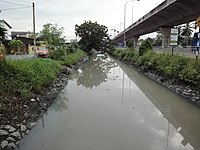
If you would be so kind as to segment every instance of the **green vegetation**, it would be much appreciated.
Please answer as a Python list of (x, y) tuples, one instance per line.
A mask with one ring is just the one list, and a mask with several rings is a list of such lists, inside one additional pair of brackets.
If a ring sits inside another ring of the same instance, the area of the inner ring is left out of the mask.
[(134, 42), (135, 44), (133, 37), (132, 39), (128, 41), (127, 47), (130, 49), (134, 49)]
[(34, 60), (30, 59), (31, 60), (20, 60), (0, 63), (0, 71), (1, 69), (0, 78), (0, 94), (1, 92), (0, 98), (0, 102), (5, 102), (9, 100), (9, 99), (18, 98), (23, 99), (30, 98), (32, 92), (39, 92), (42, 88), (43, 87), (50, 85), (55, 79), (57, 75), (61, 69), (61, 65), (57, 62), (53, 60), (39, 59)]
[(0, 47), (0, 52), (2, 52), (5, 56), (5, 47), (1, 46)]
[(187, 22), (186, 24), (180, 25), (178, 27), (179, 30), (178, 43), (179, 44), (182, 46), (185, 46), (192, 45), (192, 35), (193, 31), (197, 29), (198, 26), (197, 26), (196, 22)]
[(180, 81), (197, 86), (200, 86), (200, 60), (196, 60), (192, 58), (189, 58), (181, 56), (176, 56), (178, 55), (173, 56), (170, 54), (157, 54), (153, 51), (149, 51), (145, 52), (141, 57), (137, 51), (129, 50), (125, 50), (116, 49), (115, 51), (110, 54), (121, 59), (132, 63), (139, 67), (144, 66), (142, 67), (146, 70), (153, 70), (163, 75), (167, 78), (169, 78), (175, 81)]
[(153, 47), (151, 43), (147, 38), (146, 40), (144, 40), (141, 44), (139, 48), (139, 55), (141, 56), (147, 52), (148, 51), (153, 49)]
[(153, 46), (161, 46), (162, 44), (162, 33), (159, 31), (157, 31), (157, 34), (154, 41), (153, 42)]
[(72, 53), (69, 54), (65, 56), (63, 61), (60, 63), (63, 65), (71, 65), (75, 64), (75, 63), (80, 61), (83, 57), (86, 57), (86, 53), (81, 50), (77, 50), (76, 52)]
[(94, 49), (98, 51), (109, 49), (111, 48), (111, 41), (107, 33), (108, 32), (108, 28), (106, 26), (98, 24), (97, 22), (94, 23), (90, 21), (85, 21), (84, 23), (80, 25), (76, 25), (75, 27), (75, 31), (76, 35), (80, 37), (81, 38), (79, 42), (79, 44), (82, 50), (86, 51), (86, 52), (90, 53), (91, 50)]
[(8, 61), (4, 61), (0, 63), (0, 94), (1, 92), (0, 98), (0, 102), (5, 103), (6, 103), (11, 99), (15, 98), (25, 100), (31, 97), (31, 94), (37, 92), (41, 91), (42, 88), (45, 87), (49, 86), (56, 78), (58, 74), (62, 68), (62, 65), (72, 65), (76, 63), (86, 56), (85, 52), (84, 52), (78, 48), (78, 45), (74, 44), (70, 44), (72, 45), (66, 45), (61, 47), (56, 50), (52, 51), (51, 55), (52, 59), (36, 59), (22, 60)]
[[(39, 39), (43, 41), (49, 49), (50, 59), (40, 59), (18, 60), (8, 61), (3, 59), (1, 56), (0, 67), (0, 110), (2, 112), (12, 105), (12, 106), (18, 104), (23, 106), (23, 102), (31, 98), (33, 93), (40, 93), (43, 88), (50, 86), (54, 82), (58, 75), (61, 71), (64, 65), (70, 66), (75, 64), (80, 61), (84, 57), (86, 57), (86, 53), (81, 50), (78, 44), (72, 43), (67, 45), (63, 44), (64, 40), (62, 36), (64, 28), (58, 28), (58, 24), (52, 24), (48, 23), (43, 26), (43, 30), (40, 33)], [(6, 44), (11, 47), (14, 52), (19, 51), (19, 48), (24, 44), (19, 40), (12, 40)], [(5, 36), (5, 30), (2, 28), (0, 28), (0, 41), (3, 41)], [(1, 54), (5, 54), (4, 47), (0, 47)]]
[(13, 48), (13, 52), (19, 52), (19, 48), (23, 46), (23, 42), (19, 40), (11, 40), (8, 44), (9, 46)]
[(61, 46), (61, 43), (64, 42), (64, 37), (63, 39), (62, 35), (64, 31), (64, 28), (62, 27), (59, 28), (57, 24), (54, 24), (48, 23), (44, 25), (43, 24), (43, 28), (41, 32), (40, 31), (41, 37), (40, 35), (39, 39), (42, 40), (46, 41), (49, 48), (54, 50), (56, 48), (59, 46)]
[(131, 49), (124, 50), (120, 49), (116, 49), (112, 54), (116, 57), (121, 58), (119, 59), (123, 59), (127, 61), (133, 61), (138, 57), (139, 57), (138, 53), (135, 51), (134, 51)]
[(65, 44), (61, 46), (60, 46), (55, 50), (50, 50), (50, 58), (54, 59), (55, 60), (60, 60), (64, 61), (66, 55), (70, 55), (68, 54), (73, 53), (79, 50), (80, 50), (80, 48), (78, 44), (74, 43), (71, 44), (67, 45), (65, 45)]

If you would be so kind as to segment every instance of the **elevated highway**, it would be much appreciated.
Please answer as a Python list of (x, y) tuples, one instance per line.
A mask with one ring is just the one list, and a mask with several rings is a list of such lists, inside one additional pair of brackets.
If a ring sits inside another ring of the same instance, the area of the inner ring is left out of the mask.
[[(135, 38), (136, 42), (139, 37), (139, 36), (161, 30), (163, 37), (163, 46), (169, 46), (170, 29), (175, 26), (189, 22), (196, 20), (200, 15), (200, 1), (198, 0), (165, 0), (165, 1), (152, 10), (133, 24), (126, 29), (125, 28), (126, 39)], [(113, 40), (117, 42), (123, 42), (124, 36), (124, 31), (123, 31), (115, 37), (114, 38)]]

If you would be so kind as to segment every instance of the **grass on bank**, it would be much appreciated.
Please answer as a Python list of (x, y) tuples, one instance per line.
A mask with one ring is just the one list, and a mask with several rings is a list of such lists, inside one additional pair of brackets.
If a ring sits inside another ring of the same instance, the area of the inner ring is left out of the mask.
[(46, 87), (50, 85), (56, 78), (62, 68), (62, 65), (70, 65), (74, 64), (87, 55), (82, 51), (80, 50), (75, 51), (75, 52), (68, 54), (64, 56), (64, 60), (41, 59), (34, 59), (22, 60), (8, 61), (0, 62), (0, 104), (9, 102), (9, 100), (15, 98), (25, 100), (31, 97), (32, 92), (38, 92), (44, 87)]
[(10, 99), (11, 98), (15, 97), (23, 99), (30, 98), (32, 92), (37, 92), (41, 90), (41, 88), (47, 86), (52, 83), (53, 79), (54, 81), (61, 68), (61, 64), (53, 60), (40, 59), (32, 60), (34, 59), (30, 59), (28, 60), (19, 60), (15, 61), (3, 62), (0, 63), (0, 71), (1, 69), (0, 76), (0, 93), (1, 93), (0, 97), (0, 101), (6, 101)]
[(132, 63), (138, 66), (142, 66), (147, 70), (154, 70), (166, 76), (167, 77), (172, 79), (176, 81), (177, 80), (181, 81), (200, 87), (200, 60), (196, 60), (192, 58), (174, 55), (173, 57), (171, 54), (158, 54), (150, 50), (145, 53), (141, 56), (140, 56), (138, 52), (133, 50), (126, 50), (116, 49), (110, 53), (114, 56), (116, 57)]
[(67, 56), (66, 54), (63, 61), (61, 61), (62, 66), (63, 65), (71, 65), (75, 64), (75, 63), (80, 61), (84, 56), (85, 58), (87, 54), (83, 51), (81, 50), (77, 50), (76, 52), (68, 54)]

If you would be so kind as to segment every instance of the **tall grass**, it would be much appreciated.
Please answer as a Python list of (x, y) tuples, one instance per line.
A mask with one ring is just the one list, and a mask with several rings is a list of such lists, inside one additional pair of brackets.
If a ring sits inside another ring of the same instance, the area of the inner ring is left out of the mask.
[(85, 52), (82, 51), (78, 49), (72, 53), (65, 53), (62, 57), (63, 59), (54, 60), (48, 59), (34, 59), (24, 60), (6, 61), (0, 62), (0, 102), (7, 102), (11, 99), (15, 98), (16, 96), (18, 99), (22, 99), (24, 100), (31, 97), (32, 92), (39, 92), (42, 88), (50, 85), (56, 78), (62, 67), (62, 65), (72, 65), (76, 63), (86, 56)]
[(32, 92), (38, 92), (43, 88), (41, 87), (47, 86), (52, 83), (55, 79), (61, 68), (61, 67), (60, 63), (52, 60), (42, 59), (37, 59), (35, 60), (31, 59), (29, 60), (21, 60), (5, 62), (0, 63), (0, 101), (6, 101), (11, 98), (16, 97), (22, 98), (23, 99), (30, 98)]
[(86, 53), (85, 52), (81, 50), (77, 50), (76, 52), (68, 54), (69, 55), (65, 55), (64, 60), (60, 63), (63, 65), (72, 65), (76, 63), (82, 59), (82, 58), (86, 56)]

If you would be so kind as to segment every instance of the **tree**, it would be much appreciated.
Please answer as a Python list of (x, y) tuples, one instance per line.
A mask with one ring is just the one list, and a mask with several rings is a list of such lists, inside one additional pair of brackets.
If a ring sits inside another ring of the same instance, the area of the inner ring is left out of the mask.
[(75, 34), (81, 38), (79, 42), (80, 48), (87, 52), (89, 52), (93, 49), (97, 50), (98, 51), (103, 50), (107, 50), (105, 49), (110, 48), (111, 41), (107, 33), (108, 31), (107, 27), (103, 25), (101, 25), (96, 22), (94, 23), (90, 21), (85, 21), (83, 24), (79, 25), (76, 24), (75, 27)]
[(38, 38), (41, 40), (43, 40), (47, 41), (48, 46), (54, 49), (56, 49), (54, 48), (60, 46), (63, 41), (64, 43), (64, 37), (63, 39), (62, 35), (64, 31), (64, 28), (62, 27), (59, 28), (57, 24), (53, 24), (50, 23), (43, 25), (43, 30), (39, 33), (42, 35)]
[(138, 45), (142, 45), (140, 44), (145, 40), (143, 39), (139, 39), (138, 41)]
[(152, 46), (154, 42), (154, 39), (149, 37), (147, 39), (151, 44)]
[(162, 35), (160, 31), (159, 32), (158, 30), (157, 35), (153, 44), (153, 46), (161, 46), (162, 44)]
[(151, 43), (147, 38), (146, 40), (144, 40), (141, 44), (139, 48), (139, 55), (141, 56), (149, 50), (152, 50), (153, 48), (153, 47)]
[(23, 45), (22, 41), (18, 40), (12, 40), (7, 44), (10, 46), (15, 49), (14, 50), (16, 53), (16, 51), (19, 52), (19, 48), (23, 46)]
[(134, 49), (134, 42), (135, 44), (133, 37), (132, 39), (128, 41), (127, 47), (132, 50)]
[(7, 30), (1, 26), (0, 27), (0, 42), (3, 42), (5, 40), (6, 32)]
[(198, 28), (197, 27), (196, 23), (187, 23), (184, 25), (178, 26), (179, 31), (180, 35), (179, 33), (179, 38), (181, 45), (186, 46), (190, 45), (192, 40), (191, 37), (193, 30), (194, 29)]

